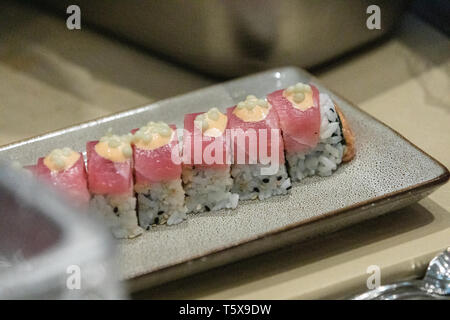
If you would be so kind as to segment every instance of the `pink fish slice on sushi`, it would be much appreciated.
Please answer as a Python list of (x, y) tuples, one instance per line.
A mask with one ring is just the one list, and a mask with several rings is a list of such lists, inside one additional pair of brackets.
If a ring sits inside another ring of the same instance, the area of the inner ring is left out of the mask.
[(87, 143), (86, 148), (87, 152), (89, 176), (89, 188), (92, 193), (102, 195), (106, 194), (113, 195), (131, 194), (133, 189), (133, 182), (132, 159), (131, 157), (123, 161), (113, 161), (100, 155), (96, 152), (95, 147), (100, 141), (91, 141)]
[(285, 89), (275, 91), (267, 96), (269, 103), (273, 105), (278, 114), (285, 144), (286, 155), (289, 166), (289, 172), (292, 179), (298, 181), (308, 176), (316, 175), (325, 176), (331, 175), (343, 161), (349, 161), (354, 155), (354, 139), (347, 122), (342, 113), (328, 94), (321, 92), (312, 84), (298, 83)]
[[(226, 136), (227, 117), (216, 108), (213, 108), (207, 112), (194, 113), (185, 115), (184, 122), (183, 157), (184, 164), (194, 166), (214, 168), (225, 168), (230, 166), (230, 150)], [(212, 117), (218, 120), (209, 119), (209, 115)], [(223, 124), (223, 128), (218, 127)]]
[(132, 140), (134, 161), (135, 181), (134, 189), (137, 193), (139, 225), (145, 229), (149, 229), (153, 225), (157, 225), (166, 224), (170, 225), (179, 223), (186, 219), (186, 208), (184, 202), (184, 192), (181, 181), (181, 159), (176, 129), (176, 125), (169, 125), (163, 122), (149, 122), (148, 124), (138, 129), (132, 130), (133, 136)]
[[(238, 105), (227, 109), (228, 123), (228, 128), (233, 136), (232, 145), (233, 161), (237, 164), (266, 163), (269, 161), (273, 161), (283, 165), (285, 161), (284, 154), (284, 146), (280, 129), (278, 116), (275, 110), (268, 105), (267, 108), (259, 108), (263, 112), (257, 112), (258, 104), (252, 111), (251, 107), (244, 107), (240, 110), (244, 111), (249, 110), (250, 118), (244, 119), (238, 116), (240, 109), (240, 105)], [(245, 139), (245, 144), (240, 143), (240, 138), (246, 134), (250, 135), (253, 131), (256, 135), (255, 143), (251, 143), (250, 138)], [(239, 156), (239, 152), (245, 153), (245, 162), (241, 163)], [(273, 129), (277, 133), (272, 139)], [(268, 104), (263, 99), (258, 99), (263, 103)], [(251, 104), (253, 101), (249, 101)]]
[[(137, 189), (148, 184), (179, 179), (181, 175), (181, 162), (173, 161), (172, 154), (180, 154), (177, 136), (176, 135), (176, 125), (168, 125), (174, 134), (170, 142), (155, 149), (141, 148), (137, 144), (133, 143), (133, 153), (135, 176), (135, 184)], [(134, 135), (139, 129), (135, 129), (131, 131)]]
[[(315, 86), (310, 85), (310, 92), (300, 92), (304, 87), (300, 88), (299, 92), (293, 92), (292, 99), (286, 96), (283, 89), (275, 91), (267, 96), (268, 102), (275, 108), (278, 115), (283, 135), (285, 149), (287, 153), (296, 152), (305, 152), (314, 148), (318, 143), (320, 135), (320, 125), (321, 121), (319, 103), (319, 92)], [(300, 104), (295, 105), (295, 98)], [(310, 97), (305, 97), (309, 93)]]
[(125, 136), (109, 135), (104, 137), (98, 141), (91, 141), (86, 144), (88, 173), (88, 187), (93, 197), (91, 201), (91, 205), (105, 220), (107, 224), (116, 238), (133, 238), (141, 234), (143, 231), (138, 225), (136, 209), (136, 200), (133, 190), (133, 165), (132, 148), (130, 143), (131, 139), (131, 135)]
[(231, 192), (233, 181), (230, 175), (230, 164), (231, 160), (229, 139), (227, 139), (226, 130), (228, 122), (228, 117), (216, 108), (211, 108), (209, 111), (185, 115), (184, 122), (183, 157), (183, 171), (182, 175), (184, 187), (186, 194), (186, 206), (189, 212), (215, 211), (222, 209), (229, 209), (236, 208), (239, 199), (239, 195)]
[(24, 168), (29, 170), (37, 177), (47, 182), (58, 190), (63, 195), (71, 201), (81, 205), (88, 205), (90, 198), (90, 194), (87, 187), (87, 176), (83, 157), (81, 153), (73, 151), (69, 148), (62, 149), (54, 149), (48, 156), (39, 158), (36, 165), (26, 167)]
[(228, 126), (232, 136), (232, 143), (233, 162), (231, 174), (234, 180), (232, 191), (239, 194), (240, 199), (245, 200), (258, 198), (262, 200), (275, 195), (287, 194), (292, 186), (285, 167), (284, 147), (277, 114), (274, 108), (266, 101), (251, 95), (235, 106), (227, 109), (227, 114), (229, 119)]

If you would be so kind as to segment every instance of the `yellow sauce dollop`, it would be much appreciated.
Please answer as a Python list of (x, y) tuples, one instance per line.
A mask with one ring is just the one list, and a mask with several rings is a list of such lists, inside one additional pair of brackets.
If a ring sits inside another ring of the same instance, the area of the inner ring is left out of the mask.
[(291, 102), (294, 108), (304, 111), (314, 106), (313, 97), (313, 93), (311, 88), (308, 84), (298, 83), (296, 85), (288, 87), (287, 89), (283, 91), (283, 96)]
[(270, 110), (271, 106), (268, 102), (262, 99), (258, 99), (252, 95), (248, 95), (245, 101), (239, 102), (233, 112), (236, 116), (245, 122), (255, 122), (263, 120), (266, 118)]
[(227, 116), (222, 113), (216, 108), (211, 108), (208, 112), (201, 114), (196, 117), (194, 121), (194, 125), (202, 131), (204, 136), (214, 137), (218, 137), (222, 135), (226, 128), (227, 124)]
[(132, 157), (132, 149), (130, 143), (132, 138), (131, 134), (129, 135), (121, 136), (113, 135), (109, 135), (101, 138), (99, 142), (95, 145), (95, 150), (101, 157), (105, 158), (114, 162), (124, 162), (128, 160)]
[(174, 130), (170, 126), (163, 122), (150, 122), (145, 126), (141, 127), (138, 131), (136, 131), (133, 138), (133, 142), (135, 146), (141, 149), (149, 150), (153, 150), (169, 144), (173, 140)]
[(67, 147), (62, 149), (56, 149), (51, 152), (44, 159), (44, 164), (52, 171), (56, 171), (56, 172), (65, 170), (70, 168), (77, 162), (81, 155), (77, 152)]

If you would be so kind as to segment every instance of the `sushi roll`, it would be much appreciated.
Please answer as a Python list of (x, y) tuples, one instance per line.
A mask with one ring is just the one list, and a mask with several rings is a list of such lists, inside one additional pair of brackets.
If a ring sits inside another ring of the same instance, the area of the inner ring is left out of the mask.
[(81, 206), (88, 206), (90, 198), (90, 194), (87, 187), (87, 176), (84, 161), (82, 154), (66, 147), (62, 149), (56, 149), (52, 151), (45, 157), (39, 158), (36, 165), (24, 167), (37, 177), (37, 178), (47, 182), (54, 187), (71, 202)]
[(133, 164), (132, 149), (130, 144), (131, 138), (131, 134), (128, 136), (109, 135), (101, 138), (100, 141), (91, 141), (86, 144), (88, 175), (88, 186), (89, 190), (93, 196), (91, 203), (92, 208), (99, 212), (116, 238), (133, 238), (140, 235), (143, 231), (138, 225), (136, 210), (136, 200), (133, 190)]
[[(181, 181), (181, 162), (176, 127), (162, 122), (149, 122), (148, 124), (138, 129), (133, 130), (134, 135), (133, 138), (135, 181), (134, 189), (137, 194), (139, 224), (142, 228), (149, 229), (151, 225), (158, 224), (166, 224), (171, 225), (179, 223), (186, 219), (186, 208), (184, 204), (184, 192)], [(173, 160), (172, 156), (179, 157)]]
[(186, 195), (186, 205), (189, 212), (213, 211), (228, 208), (236, 208), (239, 199), (239, 195), (231, 192), (233, 181), (230, 175), (230, 162), (231, 158), (230, 153), (229, 139), (226, 138), (226, 130), (228, 121), (228, 117), (216, 108), (212, 108), (208, 112), (200, 113), (186, 114), (184, 120), (183, 159), (184, 160), (182, 176), (184, 188)]
[(290, 177), (295, 181), (299, 181), (305, 177), (313, 175), (328, 176), (333, 172), (342, 161), (350, 161), (354, 155), (354, 140), (353, 135), (343, 115), (327, 94), (319, 92), (315, 85), (298, 83), (285, 89), (275, 91), (267, 96), (267, 100), (275, 109), (278, 115), (282, 132)]
[(231, 175), (234, 180), (232, 192), (238, 193), (242, 200), (259, 198), (261, 200), (276, 195), (286, 194), (291, 188), (291, 182), (287, 174), (283, 149), (283, 142), (278, 121), (278, 117), (273, 107), (266, 101), (251, 95), (235, 106), (227, 109), (228, 123), (227, 127), (230, 131), (233, 160)]

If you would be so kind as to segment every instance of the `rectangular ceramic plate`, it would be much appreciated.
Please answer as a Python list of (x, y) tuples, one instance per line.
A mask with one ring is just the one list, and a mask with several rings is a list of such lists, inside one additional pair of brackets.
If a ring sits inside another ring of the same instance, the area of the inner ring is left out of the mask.
[(273, 91), (298, 82), (313, 82), (321, 91), (329, 93), (345, 114), (356, 136), (357, 155), (353, 161), (340, 167), (331, 177), (310, 177), (293, 187), (290, 195), (274, 197), (264, 201), (253, 201), (241, 202), (236, 210), (190, 215), (187, 221), (179, 225), (169, 227), (165, 226), (154, 228), (136, 239), (118, 241), (118, 263), (122, 278), (129, 280), (132, 288), (136, 290), (161, 283), (280, 247), (290, 243), (333, 231), (402, 207), (417, 201), (448, 180), (450, 174), (446, 168), (388, 127), (325, 88), (309, 74), (296, 68), (281, 68), (260, 73), (196, 91), (139, 108), (79, 125), (0, 148), (0, 157), (19, 161), (24, 164), (30, 164), (56, 147), (69, 146), (78, 150), (84, 150), (86, 141), (97, 139), (111, 127), (118, 133), (125, 133), (152, 120), (161, 120), (181, 126), (184, 114), (208, 110), (212, 107), (217, 107), (223, 111), (251, 94), (262, 97)]

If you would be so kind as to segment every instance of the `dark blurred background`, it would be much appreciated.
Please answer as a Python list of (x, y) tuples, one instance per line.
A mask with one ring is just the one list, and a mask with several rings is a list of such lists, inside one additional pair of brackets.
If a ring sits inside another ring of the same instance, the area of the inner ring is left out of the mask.
[[(409, 75), (423, 71), (425, 67), (420, 63), (410, 62), (409, 51), (422, 58), (423, 64), (440, 64), (447, 61), (449, 53), (448, 43), (450, 7), (448, 0), (414, 0), (381, 1), (355, 0), (342, 1), (274, 0), (212, 0), (182, 1), (176, 0), (80, 1), (58, 0), (21, 1), (6, 0), (0, 3), (0, 129), (0, 145), (183, 93), (234, 77), (278, 66), (294, 65), (308, 69), (332, 88), (356, 102), (374, 95), (381, 90), (405, 80)], [(69, 30), (66, 26), (67, 6), (76, 3), (81, 9), (81, 30)], [(368, 18), (367, 8), (375, 3), (380, 9), (381, 28), (371, 30), (365, 25)], [(347, 74), (342, 74), (341, 68), (353, 64), (353, 70)], [(381, 70), (392, 71), (383, 76)], [(377, 53), (377, 60), (369, 59)]]

